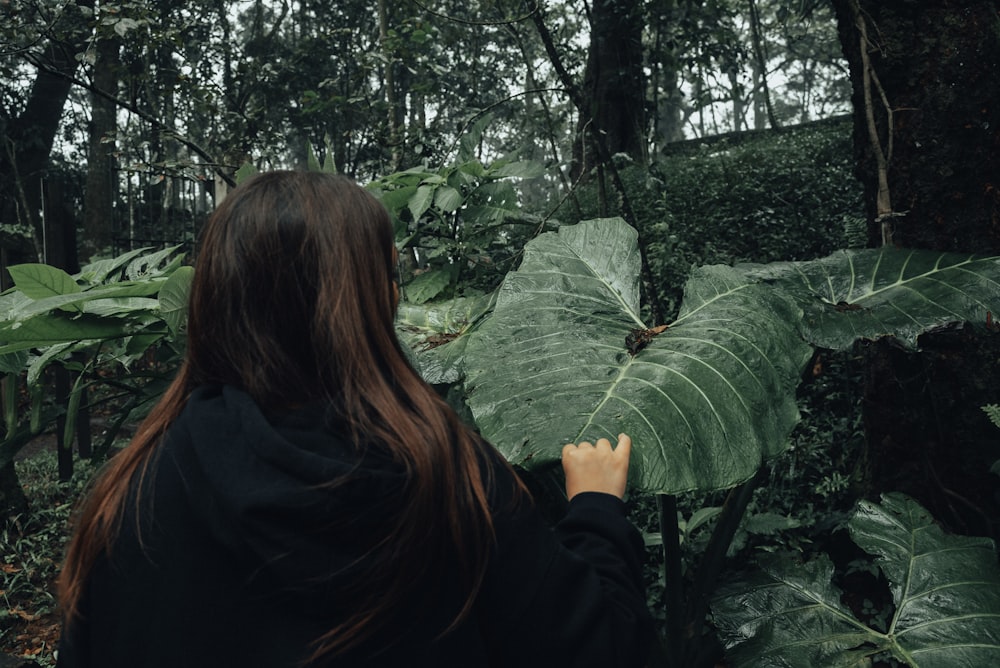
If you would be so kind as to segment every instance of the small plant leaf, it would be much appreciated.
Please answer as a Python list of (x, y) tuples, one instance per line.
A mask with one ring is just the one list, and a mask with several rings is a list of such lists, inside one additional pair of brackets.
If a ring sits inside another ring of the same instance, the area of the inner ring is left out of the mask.
[(449, 268), (442, 269), (431, 269), (414, 277), (404, 288), (406, 299), (415, 304), (422, 304), (437, 297), (448, 288), (454, 278), (454, 272)]
[(486, 182), (471, 193), (466, 200), (467, 207), (463, 217), (467, 220), (473, 220), (486, 224), (499, 224), (516, 212), (518, 207), (517, 193), (509, 182), (501, 181)]
[(188, 297), (194, 273), (193, 267), (185, 266), (179, 268), (173, 273), (160, 290), (158, 296), (161, 314), (176, 337), (183, 333), (186, 320), (188, 305)]
[(121, 272), (122, 268), (127, 265), (135, 258), (151, 249), (148, 247), (142, 247), (125, 253), (116, 257), (99, 260), (85, 266), (78, 276), (78, 278), (91, 285), (105, 282), (115, 274)]
[(489, 170), (499, 177), (509, 177), (529, 179), (536, 178), (545, 174), (546, 172), (544, 165), (535, 161), (518, 161), (506, 163), (491, 165)]
[(62, 270), (48, 265), (30, 263), (11, 266), (8, 270), (16, 288), (32, 299), (40, 299), (77, 293), (81, 292), (81, 288), (71, 276)]
[(464, 199), (460, 191), (450, 186), (444, 186), (437, 188), (434, 198), (434, 205), (444, 213), (451, 213), (458, 209), (463, 203)]
[(986, 413), (990, 420), (995, 426), (1000, 427), (1000, 404), (989, 404), (981, 407), (984, 412)]
[(413, 221), (417, 221), (429, 209), (433, 201), (435, 187), (428, 185), (422, 185), (417, 188), (415, 193), (410, 198), (407, 204)]
[(106, 317), (114, 317), (124, 315), (134, 315), (141, 311), (156, 312), (159, 308), (159, 303), (156, 299), (148, 298), (132, 297), (134, 298), (118, 298), (96, 299), (85, 302), (82, 307), (84, 312), (89, 314)]
[[(183, 260), (183, 256), (176, 253), (180, 246), (173, 246), (152, 253), (134, 258), (130, 261), (125, 270), (125, 278), (132, 281), (161, 276), (171, 274)], [(164, 263), (168, 258), (171, 262)]]
[(259, 173), (259, 171), (255, 165), (249, 162), (244, 164), (235, 172), (235, 182), (239, 184), (253, 176)]

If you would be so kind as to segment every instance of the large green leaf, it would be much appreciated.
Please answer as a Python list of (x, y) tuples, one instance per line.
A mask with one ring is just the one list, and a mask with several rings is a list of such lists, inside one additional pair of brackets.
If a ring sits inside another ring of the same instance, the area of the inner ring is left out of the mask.
[(426, 381), (433, 384), (456, 383), (463, 377), (466, 345), (470, 335), (491, 311), (497, 295), (493, 293), (479, 297), (463, 297), (439, 303), (423, 304), (401, 303), (396, 317), (396, 327), (399, 338), (413, 353), (418, 370)]
[(130, 325), (121, 319), (82, 315), (74, 318), (66, 317), (56, 311), (37, 315), (27, 320), (0, 322), (0, 353), (5, 353), (57, 344), (86, 340), (103, 340), (120, 337), (130, 333)]
[(758, 559), (761, 570), (753, 572), (741, 580), (722, 587), (716, 592), (712, 605), (715, 626), (727, 648), (726, 655), (730, 665), (736, 668), (850, 668), (871, 666), (871, 655), (882, 651), (869, 643), (880, 638), (880, 634), (864, 625), (840, 602), (841, 592), (830, 583), (835, 569), (825, 554), (803, 564), (785, 555), (763, 555)]
[[(167, 279), (158, 277), (141, 282), (123, 282), (104, 285), (80, 292), (56, 295), (43, 298), (37, 298), (29, 302), (24, 300), (18, 304), (17, 309), (6, 314), (9, 320), (25, 320), (71, 306), (80, 311), (85, 310), (82, 305), (100, 300), (150, 297), (158, 292)], [(138, 311), (148, 310), (148, 302), (137, 302), (146, 306), (137, 306)]]
[(820, 260), (771, 264), (746, 267), (749, 279), (764, 281), (784, 290), (794, 297), (804, 311), (803, 336), (816, 346), (834, 349), (848, 348), (859, 338), (872, 339), (892, 335), (908, 345), (915, 345), (920, 334), (936, 326), (957, 321), (986, 322), (986, 312), (1000, 310), (1000, 257), (986, 258), (921, 250), (886, 249), (841, 251)]
[(1000, 575), (993, 543), (987, 539), (946, 535), (919, 504), (897, 493), (884, 496), (881, 506), (863, 501), (848, 526), (855, 543), (874, 555), (890, 585), (896, 609), (886, 630), (877, 630), (861, 622), (840, 603), (842, 594), (831, 582), (833, 567), (825, 556), (804, 565), (788, 558), (768, 557), (762, 564), (763, 571), (719, 591), (712, 605), (716, 624), (728, 648), (727, 655), (736, 668), (779, 666), (810, 668), (871, 665), (872, 656), (888, 653), (912, 668), (977, 668), (1000, 665)]
[(924, 508), (901, 494), (890, 494), (883, 497), (881, 506), (863, 501), (849, 525), (852, 540), (874, 556), (890, 584), (896, 610), (888, 631), (894, 656), (916, 668), (920, 666), (947, 666), (951, 668), (1000, 666), (1000, 574), (995, 546), (990, 539), (946, 535)]
[(179, 337), (185, 332), (188, 307), (188, 299), (195, 269), (190, 266), (185, 266), (177, 269), (166, 282), (158, 293), (161, 314), (173, 333), (175, 337)]
[(779, 291), (749, 283), (742, 273), (728, 267), (707, 267), (697, 271), (686, 287), (685, 305), (677, 321), (632, 355), (625, 340), (646, 328), (639, 315), (639, 257), (634, 230), (618, 218), (586, 222), (543, 235), (527, 245), (521, 269), (508, 275), (500, 290), (495, 311), (470, 338), (465, 352), (469, 405), (482, 432), (516, 465), (543, 466), (558, 460), (563, 443), (630, 433), (634, 443), (632, 483), (642, 490), (672, 493), (730, 487), (751, 477), (764, 459), (787, 448), (787, 436), (799, 417), (793, 393), (810, 351), (794, 327), (801, 315)]
[(449, 266), (445, 268), (430, 269), (414, 277), (403, 289), (407, 300), (416, 304), (422, 304), (436, 297), (450, 285), (456, 272)]

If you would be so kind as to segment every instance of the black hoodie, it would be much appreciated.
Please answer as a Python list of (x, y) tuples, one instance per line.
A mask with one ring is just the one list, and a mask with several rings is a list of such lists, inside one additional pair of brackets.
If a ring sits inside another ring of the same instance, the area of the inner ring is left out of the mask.
[[(400, 504), (406, 479), (402, 469), (373, 446), (360, 455), (315, 408), (269, 419), (246, 394), (228, 386), (197, 389), (163, 441), (150, 474), (127, 503), (119, 534), (108, 557), (100, 560), (89, 576), (78, 619), (63, 632), (57, 664), (60, 668), (89, 666), (115, 668), (221, 666), (292, 668), (302, 666), (487, 667), (626, 667), (643, 665), (652, 634), (642, 581), (642, 539), (626, 519), (622, 501), (608, 494), (586, 493), (576, 496), (554, 531), (546, 526), (530, 503), (511, 504), (514, 482), (505, 467), (495, 466), (491, 497), (497, 540), (473, 616), (441, 639), (464, 599), (448, 563), (442, 564), (443, 577), (427, 577), (383, 628), (358, 650), (317, 663), (307, 663), (316, 639), (335, 626), (351, 606), (350, 590), (366, 583), (359, 558), (370, 546), (370, 538)], [(498, 455), (491, 451), (484, 458), (496, 463)]]

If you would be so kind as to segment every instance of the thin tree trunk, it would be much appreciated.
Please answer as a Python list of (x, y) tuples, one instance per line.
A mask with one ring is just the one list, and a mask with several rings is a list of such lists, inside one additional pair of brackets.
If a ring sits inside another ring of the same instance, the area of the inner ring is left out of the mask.
[(395, 59), (393, 51), (389, 43), (389, 25), (387, 0), (378, 0), (379, 40), (385, 62), (384, 69), (384, 83), (387, 108), (387, 117), (390, 153), (389, 173), (398, 172), (402, 161), (402, 144), (398, 114), (398, 102), (396, 96)]
[(92, 117), (89, 132), (88, 158), (84, 205), (84, 229), (83, 250), (87, 256), (110, 247), (112, 242), (114, 207), (117, 191), (117, 176), (114, 157), (116, 146), (117, 112), (118, 108), (113, 99), (117, 92), (121, 64), (119, 39), (106, 35), (97, 41), (93, 84), (96, 89), (104, 91), (110, 95), (91, 94)]
[(767, 76), (768, 72), (767, 63), (767, 55), (764, 47), (762, 35), (762, 27), (756, 0), (748, 0), (749, 17), (755, 65), (755, 70), (759, 72), (760, 78), (760, 87), (770, 127), (779, 129), (780, 125), (775, 114), (771, 99)]

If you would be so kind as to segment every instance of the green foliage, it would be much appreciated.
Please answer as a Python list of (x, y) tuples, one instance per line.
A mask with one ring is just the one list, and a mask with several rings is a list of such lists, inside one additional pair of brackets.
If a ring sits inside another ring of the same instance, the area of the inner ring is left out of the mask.
[(469, 296), (494, 289), (519, 252), (525, 238), (539, 227), (539, 221), (520, 213), (519, 197), (510, 179), (535, 177), (541, 174), (541, 166), (534, 163), (500, 160), (484, 165), (471, 157), (472, 147), (467, 140), (456, 164), (439, 168), (417, 167), (380, 178), (368, 186), (392, 214), (398, 248), (409, 261), (403, 280), (402, 290), (407, 301), (418, 305), (442, 297)]
[[(64, 366), (75, 378), (66, 406), (57, 406), (37, 400), (32, 402), (27, 420), (13, 409), (5, 411), (6, 435), (0, 443), (0, 464), (8, 462), (31, 437), (38, 434), (61, 415), (66, 415), (66, 443), (70, 442), (85, 393), (99, 401), (113, 399), (120, 407), (113, 427), (118, 427), (134, 412), (147, 407), (163, 390), (163, 383), (176, 366), (183, 350), (188, 288), (193, 274), (175, 247), (153, 252), (142, 248), (111, 259), (94, 262), (73, 277), (58, 268), (40, 264), (17, 265), (8, 268), (15, 285), (0, 297), (0, 361), (10, 383), (24, 383), (27, 394), (40, 400), (46, 384), (46, 370), (53, 364)], [(98, 398), (86, 391), (101, 385), (114, 389), (111, 394)], [(106, 434), (104, 451), (115, 436), (116, 428)]]
[[(691, 140), (677, 145), (647, 170), (637, 167), (624, 170), (622, 177), (637, 219), (636, 224), (668, 316), (675, 314), (682, 300), (682, 289), (692, 269), (703, 265), (748, 262), (768, 263), (783, 260), (806, 260), (824, 256), (839, 248), (857, 244), (858, 230), (844, 218), (863, 219), (860, 190), (854, 177), (849, 121), (842, 120), (771, 133), (733, 135), (712, 141)], [(579, 195), (584, 218), (604, 216), (595, 189), (584, 189)], [(612, 200), (610, 214), (621, 213)]]
[(983, 258), (967, 255), (884, 248), (870, 251), (839, 251), (828, 257), (808, 262), (779, 263), (745, 268), (749, 276), (792, 294), (805, 311), (803, 319), (803, 337), (815, 346), (832, 349), (844, 349), (860, 338), (873, 340), (883, 336), (893, 336), (910, 346), (915, 346), (918, 335), (935, 326), (958, 321), (985, 321), (991, 304), (1000, 297), (997, 258)]
[(679, 319), (633, 355), (627, 350), (626, 338), (646, 328), (639, 316), (639, 261), (634, 230), (618, 219), (591, 221), (540, 236), (528, 245), (521, 269), (509, 275), (500, 291), (494, 312), (468, 343), (466, 364), (470, 405), (482, 431), (514, 463), (536, 468), (557, 461), (562, 443), (630, 433), (636, 443), (633, 481), (640, 490), (673, 492), (725, 488), (751, 477), (764, 456), (777, 455), (797, 417), (793, 391), (809, 352), (789, 323), (795, 322), (794, 308), (777, 292), (748, 285), (731, 268), (709, 267), (689, 284), (687, 304)]
[[(465, 348), (471, 333), (494, 308), (496, 293), (491, 294), (473, 298), (459, 298), (436, 304), (419, 304), (401, 303), (396, 318), (397, 333), (401, 341), (416, 353), (413, 360), (416, 367), (426, 381), (432, 384), (454, 384), (462, 380)], [(444, 345), (453, 341), (454, 345)]]
[[(475, 330), (453, 336), (442, 347), (463, 346), (468, 401), (480, 430), (516, 465), (545, 468), (558, 460), (561, 443), (629, 432), (635, 440), (633, 482), (639, 490), (666, 493), (727, 488), (750, 478), (763, 462), (787, 450), (789, 436), (799, 417), (795, 393), (813, 346), (847, 348), (857, 339), (896, 335), (911, 343), (921, 331), (950, 320), (977, 319), (984, 303), (1000, 298), (1000, 260), (953, 257), (927, 251), (851, 251), (814, 261), (739, 268), (716, 266), (700, 268), (688, 281), (679, 318), (663, 331), (647, 330), (639, 315), (638, 292), (639, 262), (635, 231), (618, 219), (589, 221), (540, 236), (526, 246), (524, 264), (504, 280), (493, 312)], [(838, 308), (839, 285), (861, 306)], [(833, 290), (825, 301), (818, 298), (814, 284)], [(946, 298), (950, 306), (944, 311), (938, 304)], [(434, 356), (448, 354), (434, 347)]]
[(873, 556), (889, 583), (894, 606), (885, 628), (874, 628), (859, 620), (842, 602), (842, 593), (832, 584), (833, 566), (824, 556), (805, 563), (779, 558), (761, 559), (762, 570), (721, 590), (713, 601), (714, 615), (735, 666), (751, 668), (755, 666), (823, 667), (872, 666), (872, 658), (887, 654), (913, 668), (940, 666), (976, 668), (1000, 663), (1000, 575), (992, 540), (946, 535), (916, 502), (900, 494), (885, 495), (880, 506), (863, 500), (848, 526), (855, 543)]
[(992, 423), (998, 427), (1000, 427), (1000, 405), (996, 404), (990, 404), (982, 407), (982, 409), (987, 415)]
[[(1000, 405), (996, 404), (989, 404), (981, 407), (991, 421), (995, 426), (1000, 427)], [(996, 459), (991, 467), (991, 472), (1000, 475), (1000, 459)]]
[[(15, 468), (31, 510), (26, 515), (10, 518), (0, 529), (0, 645), (7, 646), (13, 643), (20, 622), (48, 617), (55, 623), (59, 617), (56, 602), (51, 586), (63, 557), (68, 536), (66, 529), (73, 508), (95, 471), (95, 467), (88, 466), (78, 467), (70, 481), (59, 483), (55, 451), (48, 449), (15, 463)], [(31, 658), (45, 666), (55, 665), (51, 655), (56, 647), (47, 647)]]

